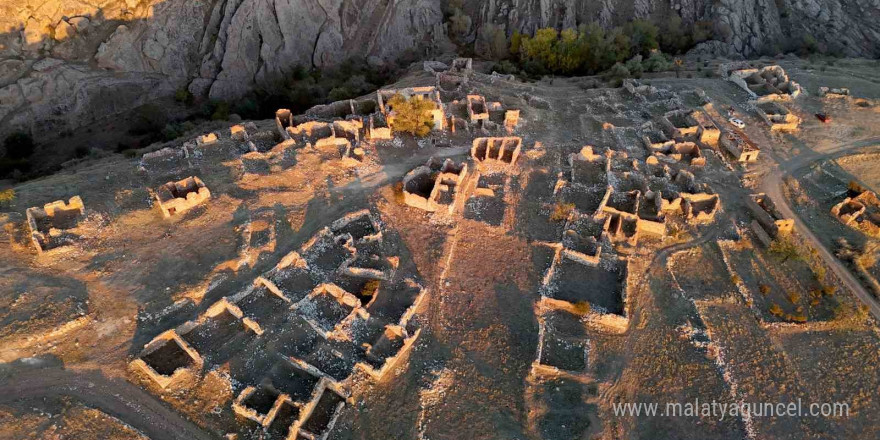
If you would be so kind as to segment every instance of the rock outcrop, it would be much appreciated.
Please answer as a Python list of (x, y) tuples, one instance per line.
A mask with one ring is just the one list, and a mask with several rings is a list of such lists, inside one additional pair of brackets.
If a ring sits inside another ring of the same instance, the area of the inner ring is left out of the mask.
[[(133, 108), (185, 87), (197, 95), (231, 101), (259, 88), (273, 89), (298, 66), (325, 68), (356, 56), (377, 65), (391, 61), (408, 51), (424, 53), (447, 42), (442, 2), (434, 0), (96, 0), (0, 0), (0, 80), (0, 136), (14, 129), (26, 129), (39, 136), (77, 128)], [(719, 40), (701, 44), (696, 50), (710, 54), (752, 56), (777, 47), (784, 50), (786, 39), (808, 34), (831, 52), (855, 56), (880, 56), (880, 0), (602, 0), (594, 2), (567, 0), (463, 0), (463, 10), (471, 19), (471, 42), (487, 22), (497, 24), (506, 32), (531, 32), (542, 26), (571, 27), (594, 21), (609, 27), (635, 17), (661, 17), (677, 11), (686, 27), (698, 21), (712, 22)]]

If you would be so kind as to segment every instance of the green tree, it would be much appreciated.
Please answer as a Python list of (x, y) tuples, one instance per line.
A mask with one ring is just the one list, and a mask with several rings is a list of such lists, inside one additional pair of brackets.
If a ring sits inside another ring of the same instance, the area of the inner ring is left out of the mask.
[(449, 35), (454, 39), (452, 40), (460, 41), (466, 37), (470, 33), (470, 29), (472, 25), (472, 21), (471, 17), (467, 15), (459, 8), (455, 6), (452, 15), (449, 19), (448, 28)]
[(557, 55), (555, 49), (558, 39), (559, 32), (554, 28), (543, 28), (538, 30), (532, 38), (523, 37), (522, 42), (522, 52), (526, 58), (539, 62), (546, 68), (552, 71), (557, 64)]
[(431, 131), (433, 119), (431, 111), (437, 109), (436, 104), (432, 101), (416, 97), (408, 99), (399, 94), (396, 94), (387, 102), (393, 109), (391, 128), (396, 132), (406, 132), (420, 137), (424, 137)]
[(603, 70), (613, 63), (609, 63), (608, 56), (609, 48), (604, 29), (596, 23), (593, 22), (588, 25), (581, 25), (579, 32), (579, 37), (584, 69), (590, 73), (596, 73)]
[(669, 18), (664, 22), (662, 31), (659, 35), (659, 41), (661, 49), (666, 52), (673, 54), (677, 54), (686, 50), (691, 43), (690, 35), (685, 30), (681, 18), (677, 13), (673, 12)]
[(657, 39), (658, 35), (658, 28), (653, 24), (646, 20), (638, 19), (628, 23), (624, 27), (624, 31), (630, 38), (631, 55), (639, 54), (648, 55), (650, 51), (659, 47)]
[(5, 204), (8, 206), (11, 202), (15, 200), (16, 195), (14, 189), (9, 188), (4, 190), (0, 191), (0, 205)]
[(641, 76), (644, 70), (642, 62), (642, 56), (638, 54), (626, 62), (625, 66), (631, 75), (637, 78)]
[(671, 68), (671, 64), (665, 57), (662, 52), (658, 51), (654, 51), (643, 63), (644, 69), (649, 72), (657, 72), (666, 71)]
[(619, 62), (614, 64), (608, 73), (611, 78), (618, 79), (622, 79), (630, 77), (630, 72), (628, 68), (622, 63)]
[(521, 51), (523, 35), (519, 31), (515, 31), (511, 36), (510, 49), (510, 53), (515, 56), (519, 56)]

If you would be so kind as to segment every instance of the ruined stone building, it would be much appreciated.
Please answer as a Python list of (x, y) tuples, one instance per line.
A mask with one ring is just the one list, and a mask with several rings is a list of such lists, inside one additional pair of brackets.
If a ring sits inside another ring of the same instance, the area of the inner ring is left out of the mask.
[(760, 151), (760, 149), (751, 142), (733, 132), (728, 131), (723, 135), (721, 137), (721, 145), (733, 156), (736, 161), (745, 163), (756, 162)]
[(874, 237), (880, 237), (880, 200), (873, 191), (863, 189), (862, 191), (855, 195), (846, 197), (845, 199), (832, 207), (831, 214), (844, 224), (859, 230), (868, 235)]
[(794, 220), (783, 216), (777, 209), (775, 204), (769, 196), (763, 193), (752, 195), (746, 199), (746, 205), (758, 223), (766, 232), (770, 236), (774, 238), (781, 234), (787, 234), (793, 231), (794, 227)]
[(761, 68), (749, 68), (747, 63), (733, 63), (731, 64), (723, 64), (719, 67), (722, 77), (732, 82), (747, 92), (754, 99), (760, 102), (779, 100), (785, 101), (795, 98), (801, 93), (801, 85), (791, 80), (780, 66), (774, 65)]
[(765, 102), (755, 102), (756, 113), (770, 128), (774, 132), (796, 132), (801, 122), (801, 118), (793, 114), (787, 109), (777, 102), (771, 101)]
[(42, 207), (31, 207), (26, 210), (26, 216), (31, 240), (36, 250), (40, 253), (61, 247), (71, 243), (78, 237), (73, 231), (84, 215), (84, 206), (80, 196), (74, 196), (67, 202), (60, 200), (46, 204)]
[(211, 196), (210, 190), (205, 185), (198, 177), (192, 176), (179, 181), (166, 183), (155, 190), (154, 197), (164, 217), (168, 218), (185, 212), (209, 200)]
[(466, 163), (457, 164), (448, 158), (442, 163), (432, 158), (426, 164), (411, 171), (403, 178), (403, 188), (404, 200), (407, 205), (430, 212), (438, 212), (452, 214), (456, 207), (463, 181), (467, 178), (468, 168)]

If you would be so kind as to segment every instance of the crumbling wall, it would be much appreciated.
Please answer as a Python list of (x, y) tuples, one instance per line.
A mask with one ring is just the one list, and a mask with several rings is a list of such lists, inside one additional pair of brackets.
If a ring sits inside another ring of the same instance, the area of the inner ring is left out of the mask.
[(520, 137), (481, 137), (473, 140), (471, 151), (471, 156), (478, 162), (499, 162), (511, 166), (515, 164), (521, 152), (522, 140)]
[(760, 150), (755, 146), (734, 133), (730, 132), (726, 132), (721, 138), (721, 144), (738, 162), (749, 163), (757, 161)]
[(758, 222), (770, 236), (775, 237), (780, 234), (786, 234), (791, 232), (794, 227), (794, 220), (784, 217), (776, 208), (774, 203), (770, 197), (763, 193), (752, 195), (746, 199), (746, 206)]
[(156, 190), (154, 196), (163, 214), (166, 218), (182, 213), (191, 209), (196, 206), (209, 200), (211, 196), (210, 190), (205, 185), (198, 177), (192, 176), (176, 182), (169, 182), (163, 185)]
[(788, 132), (793, 132), (797, 130), (801, 122), (800, 118), (793, 114), (787, 109), (776, 102), (771, 101), (767, 102), (756, 102), (754, 106), (758, 115), (771, 129), (771, 131)]
[(31, 239), (38, 253), (40, 253), (69, 244), (76, 237), (66, 230), (75, 228), (84, 215), (84, 206), (82, 200), (79, 196), (74, 196), (66, 202), (60, 200), (45, 204), (42, 208), (34, 207), (26, 209), (26, 217)]

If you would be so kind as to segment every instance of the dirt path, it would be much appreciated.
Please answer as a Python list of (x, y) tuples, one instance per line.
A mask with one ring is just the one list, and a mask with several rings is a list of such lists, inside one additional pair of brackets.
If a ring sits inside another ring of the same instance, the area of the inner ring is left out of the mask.
[(152, 439), (176, 439), (187, 440), (215, 438), (161, 403), (158, 399), (139, 388), (121, 379), (113, 379), (96, 372), (77, 372), (53, 367), (45, 368), (21, 366), (15, 368), (14, 374), (0, 374), (0, 404), (30, 408), (40, 408), (45, 406), (47, 401), (68, 397), (72, 398), (86, 406), (97, 409), (122, 421)]
[[(822, 160), (844, 155), (853, 150), (880, 143), (880, 138), (871, 138), (843, 144), (833, 150), (819, 154), (820, 153), (803, 154), (787, 162), (780, 163), (777, 170), (770, 171), (764, 178), (762, 184), (762, 190), (776, 202), (776, 206), (784, 216), (794, 219), (797, 231), (811, 243), (834, 272), (863, 303), (868, 306), (870, 311), (875, 318), (880, 320), (880, 305), (877, 301), (850, 272), (813, 233), (806, 224), (790, 207), (782, 189), (783, 181), (783, 176), (790, 175), (803, 168)], [(771, 153), (771, 157), (778, 162), (778, 158)]]

